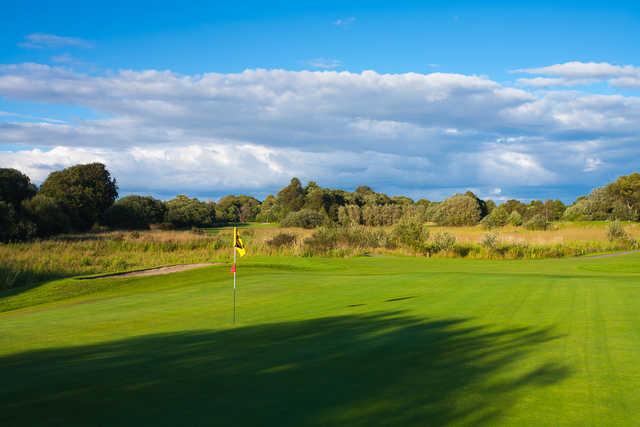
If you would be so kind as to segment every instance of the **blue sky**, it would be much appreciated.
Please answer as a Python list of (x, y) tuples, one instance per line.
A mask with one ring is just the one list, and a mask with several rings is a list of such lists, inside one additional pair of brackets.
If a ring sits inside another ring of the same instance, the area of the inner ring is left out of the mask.
[[(468, 188), (493, 199), (559, 197), (567, 201), (621, 174), (637, 170), (640, 100), (639, 38), (640, 8), (637, 2), (481, 2), (473, 1), (393, 2), (211, 2), (207, 5), (169, 2), (20, 2), (1, 5), (0, 27), (0, 166), (19, 167), (39, 182), (52, 170), (78, 161), (104, 161), (117, 176), (122, 190), (169, 196), (179, 192), (213, 198), (229, 192), (244, 192), (262, 196), (286, 183), (292, 174), (330, 186), (351, 188), (363, 182), (387, 192), (436, 199)], [(255, 171), (252, 177), (233, 176), (236, 169)]]

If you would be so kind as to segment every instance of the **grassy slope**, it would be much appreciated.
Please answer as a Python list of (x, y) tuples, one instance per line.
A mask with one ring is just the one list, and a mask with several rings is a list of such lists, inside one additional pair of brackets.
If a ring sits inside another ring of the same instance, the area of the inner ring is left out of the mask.
[(0, 314), (1, 425), (91, 424), (228, 425), (406, 425), (477, 424), (486, 425), (634, 425), (640, 401), (640, 254), (612, 258), (529, 261), (484, 261), (380, 257), (345, 259), (253, 258), (240, 265), (239, 326), (232, 327), (229, 267), (213, 267), (166, 276), (88, 281), (62, 280), (0, 299), (0, 308), (23, 307)]

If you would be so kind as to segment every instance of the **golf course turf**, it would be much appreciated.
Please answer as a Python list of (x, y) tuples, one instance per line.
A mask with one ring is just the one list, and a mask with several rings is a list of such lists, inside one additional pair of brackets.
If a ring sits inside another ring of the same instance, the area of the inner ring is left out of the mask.
[(205, 425), (228, 426), (513, 425), (640, 425), (640, 253), (608, 258), (580, 258), (525, 261), (501, 261), (391, 257), (325, 258), (243, 257), (238, 268), (238, 323), (233, 326), (230, 266), (214, 266), (162, 276), (82, 280), (68, 279), (0, 293), (0, 425)]

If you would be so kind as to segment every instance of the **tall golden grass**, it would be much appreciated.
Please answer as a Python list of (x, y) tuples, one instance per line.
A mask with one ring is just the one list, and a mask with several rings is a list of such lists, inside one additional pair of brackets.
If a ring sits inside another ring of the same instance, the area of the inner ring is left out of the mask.
[[(23, 243), (0, 244), (0, 289), (32, 285), (45, 281), (69, 276), (116, 272), (167, 265), (216, 261), (230, 262), (232, 255), (230, 229), (215, 229), (201, 232), (181, 231), (110, 232), (79, 235), (68, 235), (46, 240)], [(605, 222), (597, 223), (558, 223), (549, 231), (532, 231), (517, 227), (506, 227), (489, 231), (496, 234), (496, 246), (489, 248), (481, 245), (488, 231), (480, 227), (445, 227), (429, 226), (431, 236), (445, 231), (456, 237), (456, 248), (439, 252), (419, 251), (395, 245), (389, 245), (384, 233), (371, 233), (376, 229), (363, 227), (361, 232), (367, 234), (360, 242), (353, 242), (353, 233), (350, 241), (342, 241), (322, 255), (347, 256), (371, 252), (389, 254), (423, 254), (442, 257), (497, 258), (535, 258), (578, 255), (622, 249), (629, 246), (607, 241)], [(294, 228), (258, 227), (241, 230), (249, 250), (249, 255), (285, 255), (300, 256), (316, 254), (303, 243), (315, 231)], [(280, 246), (270, 244), (271, 239), (282, 232), (296, 236), (292, 244)], [(627, 233), (636, 240), (640, 237), (640, 224), (624, 224)], [(371, 243), (371, 234), (383, 236), (386, 242)], [(377, 230), (389, 232), (389, 227)]]

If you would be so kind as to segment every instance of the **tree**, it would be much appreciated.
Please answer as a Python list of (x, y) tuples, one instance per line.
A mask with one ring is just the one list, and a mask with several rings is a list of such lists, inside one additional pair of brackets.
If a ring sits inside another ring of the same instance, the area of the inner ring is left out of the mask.
[(616, 219), (640, 220), (640, 173), (634, 173), (629, 175), (620, 177), (615, 181), (605, 187), (608, 194), (616, 203), (618, 212), (613, 211)]
[(72, 166), (61, 171), (52, 172), (41, 186), (40, 194), (51, 198), (61, 205), (70, 219), (73, 228), (79, 230), (87, 230), (97, 221), (101, 219), (104, 213), (114, 202), (118, 195), (116, 182), (103, 164), (99, 163), (88, 164)]
[(28, 200), (23, 201), (22, 205), (26, 215), (29, 219), (35, 223), (38, 235), (44, 237), (71, 231), (71, 221), (61, 205), (55, 199), (38, 193), (36, 196)]
[(478, 198), (472, 194), (457, 194), (443, 201), (438, 207), (433, 219), (440, 225), (451, 225), (455, 226), (468, 225), (474, 225), (478, 223), (482, 217), (483, 210)]
[(12, 204), (4, 201), (0, 201), (0, 242), (7, 242), (13, 239), (16, 223), (16, 214)]
[(482, 225), (487, 228), (492, 229), (490, 228), (502, 227), (506, 225), (508, 221), (510, 214), (505, 209), (500, 206), (491, 211), (491, 213), (482, 219)]
[(120, 199), (104, 213), (104, 223), (110, 227), (116, 228), (135, 229), (148, 229), (150, 224), (155, 224), (163, 222), (166, 210), (165, 204), (160, 200), (147, 196), (130, 195)]
[(254, 221), (259, 213), (260, 211), (260, 201), (253, 197), (244, 195), (231, 195), (221, 198), (216, 205), (216, 217), (219, 222), (231, 222), (235, 223), (240, 222)]
[(36, 187), (31, 182), (28, 176), (15, 169), (0, 168), (0, 201), (4, 201), (13, 205), (14, 209), (19, 209), (21, 202), (36, 195)]
[(196, 198), (190, 198), (184, 195), (179, 195), (166, 203), (166, 220), (176, 227), (203, 227), (213, 225), (216, 219), (216, 214), (215, 205), (212, 203), (201, 202)]
[(304, 206), (305, 200), (305, 192), (299, 179), (294, 177), (291, 180), (289, 185), (280, 190), (277, 196), (278, 203), (282, 210), (283, 214), (286, 214), (300, 210)]
[(507, 221), (510, 225), (517, 226), (521, 226), (523, 223), (523, 219), (521, 215), (517, 210), (513, 210), (509, 215)]
[(419, 217), (412, 215), (405, 215), (394, 226), (392, 232), (393, 239), (398, 243), (409, 247), (415, 250), (419, 250), (423, 248), (429, 236), (429, 232), (425, 229), (423, 221)]
[(311, 210), (303, 209), (295, 212), (291, 212), (282, 220), (281, 225), (284, 227), (300, 227), (309, 229), (317, 227), (323, 224), (326, 218), (321, 214)]
[(531, 230), (544, 230), (548, 229), (550, 224), (545, 217), (541, 214), (536, 214), (524, 223), (524, 227)]
[(256, 217), (257, 221), (268, 223), (277, 222), (280, 218), (280, 210), (277, 204), (276, 198), (272, 195), (268, 195), (263, 201), (260, 206), (260, 210)]
[(486, 199), (487, 215), (491, 214), (492, 211), (497, 208), (497, 206), (495, 202), (493, 200), (489, 199), (487, 201)]

